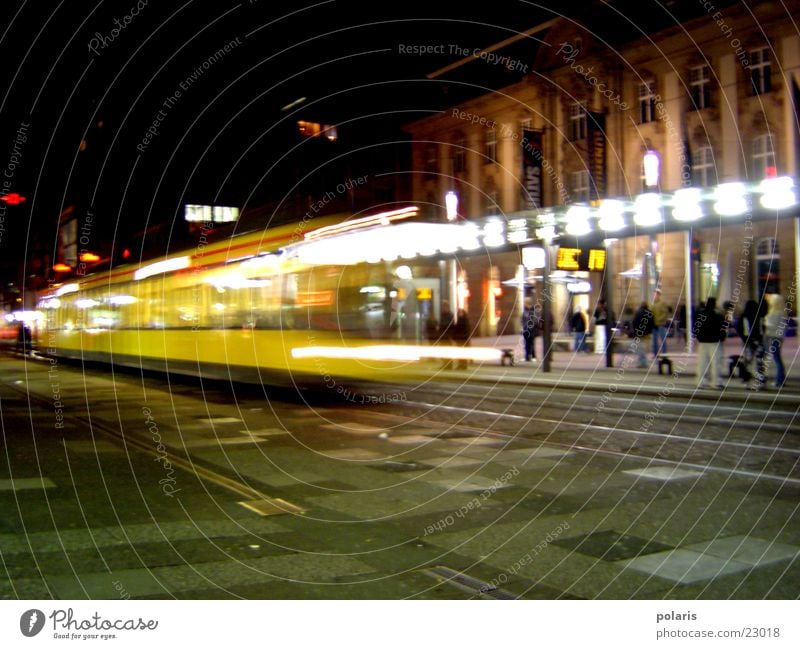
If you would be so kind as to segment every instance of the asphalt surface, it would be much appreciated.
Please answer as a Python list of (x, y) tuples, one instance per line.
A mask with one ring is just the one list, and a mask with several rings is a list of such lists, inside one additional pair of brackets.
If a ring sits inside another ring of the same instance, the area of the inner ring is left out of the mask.
[(797, 386), (790, 368), (797, 354), (795, 348), (783, 350), (791, 376), (783, 389), (754, 392), (732, 379), (723, 391), (695, 390), (690, 357), (669, 377), (634, 367), (620, 355), (611, 369), (595, 355), (557, 354), (549, 374), (536, 364), (471, 366), (465, 371), (443, 371), (430, 383), (347, 386), (345, 393), (303, 393), (77, 365), (7, 354), (0, 356), (0, 414), (3, 440), (0, 474), (0, 597), (25, 599), (230, 598), (650, 599), (797, 598), (800, 593), (800, 487)]

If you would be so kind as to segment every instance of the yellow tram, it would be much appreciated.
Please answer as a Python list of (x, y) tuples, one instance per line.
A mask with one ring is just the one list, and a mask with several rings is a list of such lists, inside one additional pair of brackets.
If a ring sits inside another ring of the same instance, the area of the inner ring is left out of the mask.
[(477, 361), (498, 359), (497, 349), (440, 345), (428, 324), (440, 318), (446, 282), (444, 257), (480, 247), (477, 230), (466, 224), (437, 224), (412, 221), (417, 208), (409, 207), (360, 218), (324, 217), (241, 235), (136, 265), (126, 265), (53, 286), (37, 300), (44, 317), (39, 334), (39, 349), (47, 355), (240, 381), (289, 384), (309, 384), (331, 387), (347, 379), (399, 379), (408, 374), (428, 373), (439, 364), (419, 362), (429, 359), (466, 358)]

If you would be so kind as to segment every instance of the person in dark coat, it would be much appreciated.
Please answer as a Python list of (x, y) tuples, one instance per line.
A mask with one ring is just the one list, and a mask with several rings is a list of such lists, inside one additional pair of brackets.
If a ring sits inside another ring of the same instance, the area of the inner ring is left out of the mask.
[[(455, 317), (450, 308), (449, 302), (443, 300), (441, 308), (441, 317), (439, 322), (438, 345), (448, 346), (453, 344), (453, 338), (455, 322)], [(452, 366), (452, 360), (445, 360), (442, 365), (443, 369), (450, 369)]]
[(706, 386), (716, 389), (723, 389), (720, 377), (721, 344), (727, 336), (727, 323), (722, 312), (716, 308), (716, 301), (715, 297), (709, 297), (705, 306), (698, 309), (693, 327), (693, 333), (697, 340), (698, 344), (697, 364), (696, 375), (698, 389)]
[(763, 319), (766, 314), (766, 309), (751, 299), (746, 302), (742, 313), (735, 326), (736, 332), (743, 342), (743, 349), (742, 356), (744, 360), (744, 370), (741, 378), (746, 381), (754, 375), (759, 376), (763, 373), (759, 371), (760, 359), (763, 355)]
[(574, 352), (587, 352), (586, 337), (589, 326), (588, 317), (583, 307), (580, 305), (573, 315), (571, 321), (571, 327), (574, 334)]
[(535, 344), (535, 338), (537, 334), (537, 315), (532, 298), (528, 297), (524, 299), (524, 307), (522, 312), (521, 325), (521, 330), (525, 353), (525, 361), (528, 362), (536, 359)]
[[(464, 309), (458, 309), (456, 321), (452, 328), (452, 336), (453, 344), (457, 346), (464, 347), (469, 346), (470, 328), (467, 314)], [(467, 359), (458, 360), (458, 369), (467, 369)]]

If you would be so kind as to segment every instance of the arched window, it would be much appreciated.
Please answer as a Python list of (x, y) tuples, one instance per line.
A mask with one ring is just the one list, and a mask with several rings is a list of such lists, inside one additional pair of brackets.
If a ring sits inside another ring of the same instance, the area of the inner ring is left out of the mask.
[(713, 149), (710, 145), (700, 147), (693, 152), (692, 157), (692, 166), (693, 184), (700, 187), (705, 187), (712, 186), (717, 184), (717, 175)]

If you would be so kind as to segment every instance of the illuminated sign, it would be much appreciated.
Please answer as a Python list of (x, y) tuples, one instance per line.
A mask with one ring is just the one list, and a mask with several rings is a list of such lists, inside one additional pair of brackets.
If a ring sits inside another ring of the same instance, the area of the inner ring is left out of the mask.
[(606, 251), (603, 249), (593, 249), (569, 248), (561, 247), (558, 251), (556, 262), (556, 267), (558, 270), (573, 271), (605, 271)]
[(579, 258), (581, 254), (581, 249), (575, 248), (565, 248), (561, 247), (558, 251), (556, 263), (557, 270), (570, 270), (575, 271), (580, 270)]
[(226, 223), (238, 221), (239, 215), (239, 208), (235, 207), (186, 204), (184, 211), (184, 217), (187, 222), (203, 222)]
[(591, 284), (586, 281), (576, 281), (578, 282), (573, 282), (566, 285), (568, 292), (575, 294), (583, 294), (591, 292)]
[(589, 271), (604, 271), (606, 259), (606, 251), (603, 249), (589, 249), (588, 263), (587, 265)]

